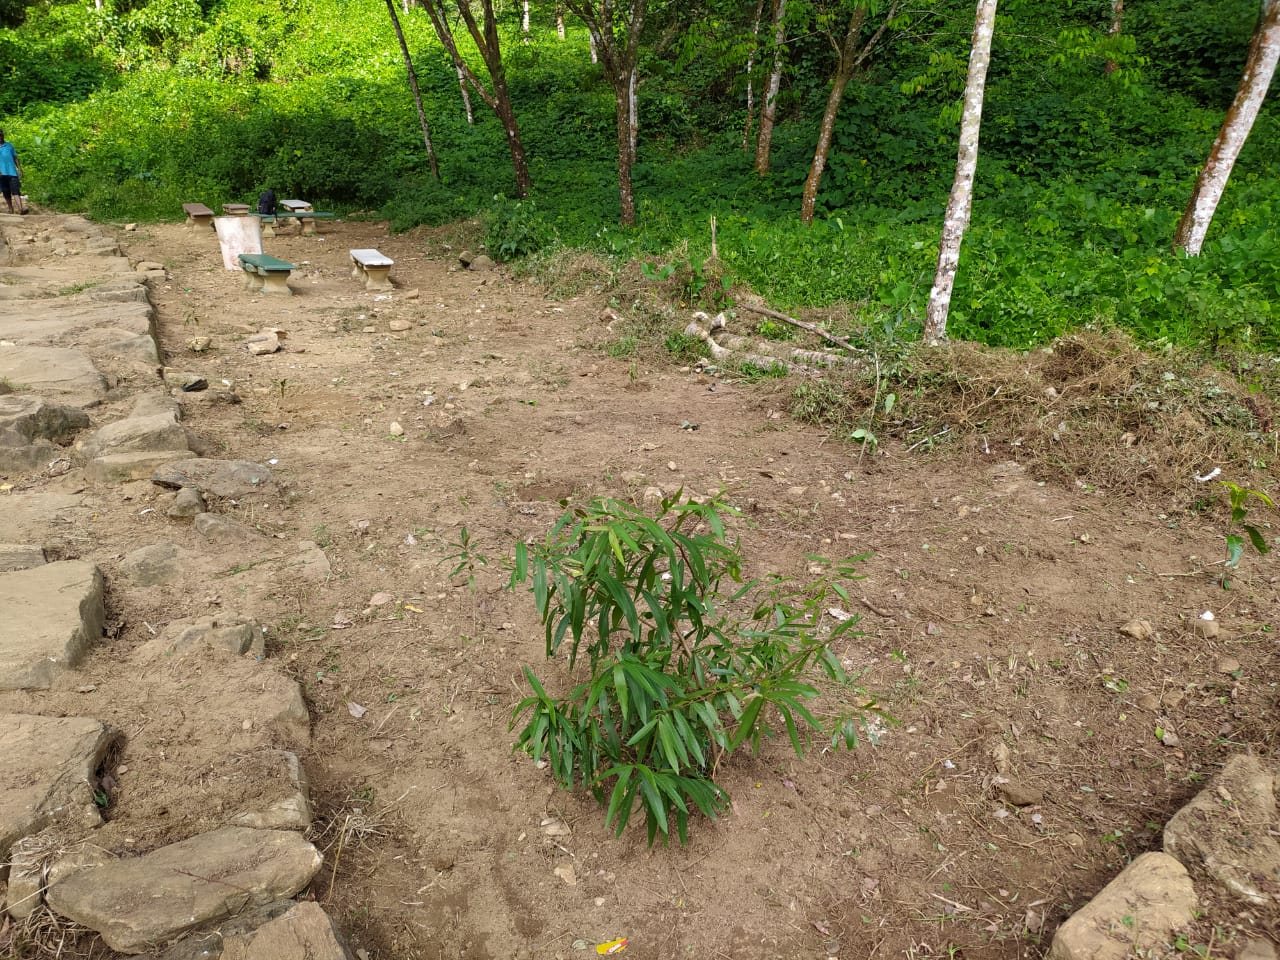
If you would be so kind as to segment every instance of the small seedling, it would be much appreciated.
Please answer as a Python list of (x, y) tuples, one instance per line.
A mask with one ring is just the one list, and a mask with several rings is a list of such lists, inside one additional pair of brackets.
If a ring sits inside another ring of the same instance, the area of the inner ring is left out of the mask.
[[(1259, 491), (1243, 487), (1230, 481), (1223, 481), (1223, 485), (1228, 489), (1231, 503), (1231, 518), (1225, 538), (1228, 550), (1227, 569), (1236, 569), (1243, 557), (1247, 539), (1259, 554), (1265, 556), (1270, 552), (1270, 546), (1261, 531), (1255, 526), (1247, 522), (1249, 500), (1254, 497), (1267, 507), (1274, 508), (1275, 504), (1266, 494)], [(1235, 531), (1237, 527), (1243, 531), (1243, 535)]]

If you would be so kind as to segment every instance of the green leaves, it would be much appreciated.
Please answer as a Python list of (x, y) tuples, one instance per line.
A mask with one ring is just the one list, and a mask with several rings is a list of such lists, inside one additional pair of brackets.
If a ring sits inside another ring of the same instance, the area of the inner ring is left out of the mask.
[[(1235, 569), (1242, 560), (1247, 540), (1261, 556), (1268, 554), (1271, 548), (1262, 532), (1254, 525), (1247, 522), (1248, 510), (1248, 501), (1252, 498), (1259, 500), (1265, 506), (1274, 508), (1274, 502), (1263, 492), (1246, 488), (1229, 481), (1223, 481), (1223, 485), (1228, 489), (1231, 507), (1230, 527), (1225, 537), (1228, 550), (1228, 558), (1225, 565), (1228, 569)], [(1236, 527), (1244, 531), (1244, 535), (1232, 531)]]
[(590, 677), (559, 698), (551, 697), (531, 669), (524, 669), (532, 693), (513, 710), (512, 727), (523, 722), (516, 745), (538, 761), (546, 759), (557, 782), (566, 789), (588, 788), (606, 808), (606, 822), (620, 834), (638, 809), (644, 812), (649, 842), (668, 842), (673, 831), (685, 843), (691, 813), (713, 818), (728, 805), (728, 796), (711, 776), (724, 756), (747, 744), (754, 752), (780, 728), (798, 755), (813, 737), (852, 747), (865, 720), (861, 713), (825, 719), (809, 706), (820, 694), (810, 679), (815, 669), (833, 683), (848, 684), (832, 645), (851, 636), (856, 616), (831, 617), (827, 604), (849, 599), (841, 580), (856, 579), (855, 558), (834, 563), (813, 556), (806, 559), (830, 570), (815, 583), (800, 584), (781, 577), (743, 581), (741, 555), (725, 524), (738, 514), (718, 498), (698, 504), (676, 494), (663, 500), (654, 519), (624, 503), (604, 499), (565, 513), (541, 544), (517, 545), (509, 586), (528, 588), (546, 632), (546, 656), (557, 658), (566, 642), (570, 671), (585, 652)]

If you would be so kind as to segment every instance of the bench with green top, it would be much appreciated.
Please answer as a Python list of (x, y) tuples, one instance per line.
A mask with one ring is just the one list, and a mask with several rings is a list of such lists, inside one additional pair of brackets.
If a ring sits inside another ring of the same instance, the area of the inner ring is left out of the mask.
[(249, 290), (266, 294), (276, 294), (291, 295), (292, 291), (286, 284), (294, 265), (269, 255), (241, 253), (238, 257), (245, 274), (245, 287)]
[(203, 203), (192, 202), (183, 204), (183, 208), (187, 218), (185, 224), (187, 230), (203, 226), (213, 228), (213, 211)]

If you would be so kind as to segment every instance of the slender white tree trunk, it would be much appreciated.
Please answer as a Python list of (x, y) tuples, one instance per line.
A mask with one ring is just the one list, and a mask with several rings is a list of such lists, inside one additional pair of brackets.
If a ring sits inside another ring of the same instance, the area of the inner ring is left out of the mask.
[(976, 168), (986, 76), (989, 67), (997, 0), (978, 0), (962, 114), (956, 173), (944, 218), (936, 271), (927, 306), (924, 333), (925, 342), (935, 344), (946, 338), (946, 326), (963, 235), (969, 223), (972, 203), (972, 191)]
[(759, 38), (760, 24), (764, 7), (764, 0), (758, 0), (752, 31), (750, 50), (746, 66), (747, 81), (746, 92), (746, 117), (742, 149), (745, 154), (749, 149), (749, 140), (754, 117), (754, 69)]
[(598, 63), (598, 51), (594, 35), (590, 35), (590, 52), (591, 62), (594, 64)]
[(464, 104), (466, 120), (469, 125), (474, 125), (474, 118), (471, 100), (468, 92), (465, 74), (461, 66), (457, 66), (456, 71), (462, 99)]
[(1175, 233), (1173, 247), (1191, 256), (1199, 254), (1234, 164), (1249, 134), (1262, 105), (1280, 59), (1280, 0), (1265, 0), (1264, 10), (1253, 38), (1238, 91), (1203, 168)]
[(783, 43), (785, 36), (785, 16), (786, 0), (775, 0), (774, 17), (774, 59), (761, 110), (755, 165), (756, 172), (763, 177), (769, 172), (771, 141), (784, 56)]
[(562, 40), (565, 39), (566, 34), (565, 29), (565, 22), (563, 8), (558, 8), (556, 21), (557, 33), (558, 38)]
[(529, 42), (530, 24), (530, 0), (523, 0), (522, 9), (522, 32), (525, 43)]
[(639, 119), (638, 114), (638, 99), (637, 95), (638, 79), (638, 67), (632, 66), (628, 82), (629, 120), (629, 142), (631, 161), (635, 161), (637, 148)]

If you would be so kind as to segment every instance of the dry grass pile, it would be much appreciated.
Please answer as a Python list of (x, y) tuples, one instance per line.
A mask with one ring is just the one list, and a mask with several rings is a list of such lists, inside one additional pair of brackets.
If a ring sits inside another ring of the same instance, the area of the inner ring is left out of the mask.
[[(1062, 338), (1046, 348), (1026, 354), (958, 343), (943, 349), (912, 347), (845, 382), (808, 382), (794, 391), (792, 408), (796, 417), (840, 430), (869, 429), (881, 440), (895, 438), (914, 450), (947, 442), (986, 460), (995, 455), (1022, 462), (1042, 478), (1101, 487), (1118, 492), (1169, 501), (1170, 508), (1187, 507), (1206, 498), (1207, 483), (1196, 480), (1220, 469), (1215, 477), (1262, 490), (1275, 490), (1279, 449), (1270, 390), (1260, 381), (1248, 388), (1229, 372), (1181, 353), (1145, 353), (1123, 334), (1085, 331)], [(896, 400), (886, 412), (884, 400), (891, 393)]]

